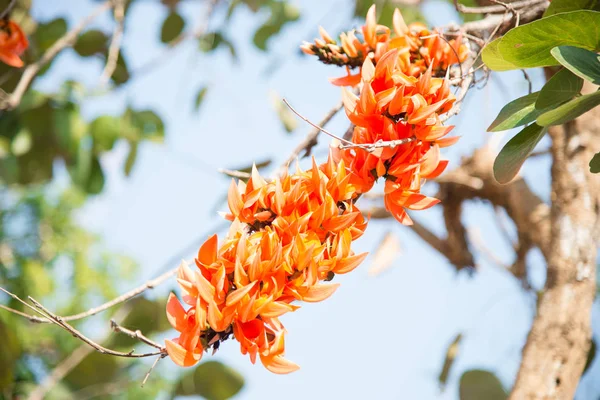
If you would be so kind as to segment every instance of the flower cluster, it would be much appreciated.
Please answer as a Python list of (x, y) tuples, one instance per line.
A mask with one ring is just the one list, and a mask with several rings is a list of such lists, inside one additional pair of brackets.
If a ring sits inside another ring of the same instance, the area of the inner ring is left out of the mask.
[(457, 141), (459, 137), (445, 137), (454, 127), (441, 124), (440, 115), (450, 110), (455, 100), (449, 88), (449, 79), (432, 77), (431, 66), (418, 78), (407, 75), (400, 69), (399, 50), (393, 49), (384, 54), (375, 67), (370, 59), (366, 59), (362, 68), (362, 87), (359, 97), (344, 87), (343, 99), (346, 112), (350, 120), (355, 126), (351, 142), (358, 144), (373, 144), (379, 142), (391, 142), (404, 139), (407, 143), (397, 146), (392, 145), (379, 147), (374, 152), (358, 147), (336, 151), (336, 159), (344, 160), (351, 170), (351, 181), (360, 193), (369, 191), (377, 179), (382, 177), (386, 180), (384, 198), (386, 208), (403, 224), (412, 224), (405, 209), (422, 210), (437, 204), (438, 200), (421, 194), (420, 190), (424, 180), (434, 178), (443, 172), (448, 162), (440, 159), (440, 148), (449, 146)]
[(457, 137), (445, 137), (454, 127), (443, 125), (441, 116), (452, 108), (456, 98), (450, 92), (447, 68), (452, 64), (463, 61), (467, 51), (459, 38), (448, 42), (419, 24), (406, 25), (398, 10), (394, 15), (394, 37), (387, 27), (376, 24), (374, 6), (369, 11), (361, 40), (352, 32), (341, 35), (341, 47), (323, 30), (314, 45), (303, 44), (303, 51), (317, 55), (324, 62), (347, 67), (360, 67), (360, 73), (333, 81), (340, 86), (357, 86), (357, 94), (343, 87), (343, 101), (346, 113), (354, 128), (351, 142), (342, 147), (334, 145), (326, 163), (318, 166), (313, 158), (312, 168), (270, 180), (262, 179), (255, 167), (247, 182), (232, 182), (228, 194), (229, 213), (224, 215), (232, 224), (228, 236), (220, 245), (216, 235), (208, 239), (200, 248), (194, 266), (181, 265), (177, 280), (183, 292), (183, 304), (172, 294), (168, 300), (167, 313), (170, 323), (180, 334), (178, 338), (166, 341), (167, 353), (180, 366), (192, 366), (200, 360), (204, 351), (217, 350), (222, 342), (233, 336), (254, 364), (258, 356), (266, 368), (275, 373), (290, 373), (299, 367), (284, 358), (284, 339), (286, 331), (279, 317), (299, 308), (298, 302), (317, 302), (328, 298), (337, 288), (339, 284), (327, 283), (338, 275), (352, 271), (365, 259), (366, 253), (354, 254), (350, 244), (364, 233), (367, 222), (355, 204), (361, 194), (370, 190), (378, 178), (385, 178), (384, 206), (403, 224), (412, 223), (405, 209), (422, 210), (439, 202), (420, 193), (423, 182), (440, 174), (449, 162), (440, 159), (440, 148), (453, 144)]
[(258, 355), (264, 366), (274, 373), (290, 373), (299, 367), (284, 358), (284, 328), (278, 317), (299, 308), (296, 301), (317, 302), (329, 297), (339, 285), (322, 283), (354, 269), (362, 262), (367, 253), (356, 255), (351, 250), (351, 242), (363, 234), (367, 222), (352, 202), (356, 193), (343, 161), (336, 163), (331, 159), (319, 167), (314, 162), (311, 170), (297, 172), (269, 182), (262, 178), (255, 169), (247, 183), (232, 183), (228, 195), (230, 213), (225, 217), (233, 221), (229, 236), (219, 248), (216, 234), (203, 244), (198, 253), (195, 267), (182, 265), (178, 274), (178, 281), (184, 293), (183, 300), (190, 307), (186, 310), (173, 294), (169, 299), (166, 312), (172, 325), (180, 334), (180, 338), (166, 342), (167, 352), (178, 365), (187, 366), (195, 364), (202, 356), (203, 351), (211, 347), (215, 349), (232, 334), (239, 341), (243, 355), (248, 353), (253, 364)]
[(0, 20), (0, 60), (6, 64), (15, 67), (23, 67), (23, 61), (19, 58), (28, 47), (28, 40), (18, 24), (9, 20)]
[(396, 9), (393, 15), (393, 35), (389, 27), (377, 24), (374, 4), (368, 11), (365, 25), (357, 32), (353, 30), (340, 35), (340, 45), (321, 27), (320, 29), (321, 39), (315, 39), (314, 43), (305, 43), (300, 47), (305, 54), (315, 55), (324, 63), (347, 67), (347, 76), (330, 80), (334, 84), (340, 86), (355, 86), (360, 83), (361, 73), (351, 74), (351, 69), (361, 67), (365, 60), (369, 58), (376, 64), (384, 54), (393, 49), (398, 49), (398, 66), (402, 72), (410, 76), (418, 76), (430, 68), (435, 76), (444, 76), (449, 66), (462, 62), (467, 58), (468, 48), (464, 45), (460, 35), (448, 41), (439, 31), (431, 31), (423, 24), (418, 22), (407, 25), (404, 20), (400, 11)]

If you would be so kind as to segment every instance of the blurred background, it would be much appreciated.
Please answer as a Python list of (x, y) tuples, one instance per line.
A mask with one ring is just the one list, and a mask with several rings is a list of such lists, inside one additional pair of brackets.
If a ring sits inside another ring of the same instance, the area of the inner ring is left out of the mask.
[[(299, 43), (317, 37), (320, 24), (332, 35), (361, 25), (371, 0), (260, 0), (132, 0), (127, 2), (122, 46), (116, 70), (107, 84), (101, 78), (115, 22), (111, 11), (105, 11), (87, 25), (74, 47), (62, 51), (39, 75), (17, 109), (0, 113), (0, 285), (24, 298), (32, 296), (62, 316), (87, 310), (192, 258), (200, 244), (212, 233), (224, 234), (228, 226), (216, 212), (227, 209), (225, 194), (231, 178), (218, 171), (222, 168), (245, 170), (255, 162), (267, 177), (275, 172), (311, 128), (283, 106), (282, 97), (312, 121), (319, 121), (340, 99), (340, 89), (329, 84), (327, 78), (344, 75), (343, 70), (323, 65), (299, 52)], [(475, 268), (458, 270), (415, 234), (392, 219), (372, 220), (366, 234), (355, 243), (355, 251), (372, 253), (355, 272), (338, 278), (342, 285), (328, 301), (307, 305), (282, 319), (287, 328), (286, 356), (302, 368), (287, 376), (274, 375), (259, 365), (252, 365), (234, 341), (226, 342), (213, 357), (207, 354), (199, 366), (183, 370), (167, 358), (160, 362), (143, 388), (139, 386), (154, 359), (118, 359), (82, 349), (85, 345), (57, 327), (33, 323), (0, 309), (0, 400), (27, 398), (67, 358), (75, 353), (82, 356), (65, 377), (48, 388), (47, 399), (165, 399), (181, 396), (202, 396), (208, 399), (481, 399), (503, 399), (513, 383), (536, 304), (536, 291), (544, 287), (545, 264), (537, 249), (527, 255), (530, 289), (505, 270), (515, 258), (510, 239), (516, 232), (509, 219), (484, 202), (471, 202), (462, 217), (474, 243)], [(499, 148), (510, 136), (485, 131), (504, 103), (527, 93), (528, 85), (521, 72), (496, 74), (468, 94), (462, 113), (451, 120), (462, 139), (445, 153), (451, 168), (484, 143)], [(139, 329), (158, 341), (176, 336), (165, 319), (164, 304), (169, 291), (179, 292), (174, 279), (117, 308), (79, 322), (75, 326), (109, 348), (145, 350), (146, 346), (110, 331), (108, 320), (116, 317), (128, 328)], [(92, 13), (102, 2), (93, 0), (18, 0), (11, 17), (27, 32), (31, 46), (24, 57), (27, 64), (35, 61), (62, 36)], [(400, 7), (407, 21), (422, 20), (433, 26), (463, 22), (450, 0), (398, 1), (377, 1), (380, 22), (389, 24), (394, 7)], [(549, 158), (543, 154), (527, 162), (522, 174), (536, 193), (549, 202)], [(600, 362), (592, 354), (576, 398), (600, 399)], [(445, 232), (439, 207), (417, 213), (418, 220), (443, 237)], [(1, 64), (0, 87), (10, 94), (20, 78), (20, 71)], [(343, 134), (349, 122), (340, 112), (327, 128)], [(323, 135), (312, 153), (320, 160), (326, 159), (329, 140)], [(542, 72), (531, 75), (534, 91), (543, 86)], [(0, 305), (23, 309), (7, 296), (0, 295)], [(597, 303), (593, 315), (596, 342), (600, 329)], [(434, 196), (437, 184), (428, 183), (427, 192)], [(0, 10), (7, 8), (9, 0), (0, 0)], [(389, 263), (372, 254), (384, 252)]]

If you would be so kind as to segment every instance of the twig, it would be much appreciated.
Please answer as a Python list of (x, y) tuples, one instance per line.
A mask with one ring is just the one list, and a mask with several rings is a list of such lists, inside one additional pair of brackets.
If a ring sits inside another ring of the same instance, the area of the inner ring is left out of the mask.
[[(94, 349), (86, 344), (83, 344), (76, 349), (65, 359), (59, 363), (29, 395), (28, 400), (42, 400), (49, 391), (71, 371), (82, 362), (84, 358), (94, 351)], [(132, 309), (129, 307), (121, 308), (115, 317), (120, 319), (126, 317)]]
[(7, 7), (0, 13), (0, 20), (1, 20), (8, 16), (8, 15), (16, 3), (16, 0), (11, 0)]
[[(90, 309), (84, 312), (72, 315), (61, 317), (62, 321), (70, 321), (82, 319), (94, 315), (126, 301), (140, 294), (149, 289), (151, 289), (157, 286), (176, 274), (179, 267), (177, 267), (166, 272), (154, 279), (147, 282), (142, 285), (127, 292), (122, 295), (99, 306)], [(25, 317), (32, 322), (39, 323), (49, 323), (54, 322), (46, 318), (42, 318), (35, 316), (26, 314), (3, 306), (2, 308)], [(0, 287), (1, 290), (5, 291), (5, 290)]]
[(363, 144), (351, 143), (353, 144), (344, 145), (340, 144), (338, 148), (343, 149), (360, 148), (369, 152), (372, 152), (379, 148), (383, 148), (387, 147), (394, 148), (398, 146), (412, 142), (416, 140), (416, 137), (412, 137), (388, 141), (379, 140), (375, 143)]
[(531, 94), (532, 92), (532, 81), (529, 75), (525, 69), (520, 70), (522, 71), (524, 77), (528, 83), (528, 94)]
[(319, 130), (329, 136), (340, 141), (349, 145), (355, 145), (354, 143), (341, 137), (339, 137), (320, 126), (312, 122), (307, 118), (305, 117), (293, 108), (288, 101), (285, 98), (282, 100), (290, 110), (300, 118), (315, 128)]
[(148, 379), (151, 373), (154, 369), (160, 360), (166, 357), (168, 355), (166, 354), (161, 354), (156, 358), (151, 367), (146, 374), (141, 384), (141, 387), (145, 387), (144, 386)]
[(537, 4), (542, 3), (547, 0), (528, 0), (516, 1), (510, 4), (502, 3), (495, 1), (493, 1), (499, 5), (495, 5), (476, 7), (471, 7), (465, 6), (459, 3), (458, 0), (454, 0), (454, 4), (457, 11), (466, 14), (486, 14), (499, 13), (510, 7), (513, 9), (530, 7)]
[(144, 343), (145, 343), (162, 351), (164, 347), (155, 342), (148, 338), (139, 330), (133, 331), (124, 327), (123, 327), (116, 322), (115, 319), (111, 319), (110, 322), (111, 329), (116, 332), (125, 334), (126, 335), (139, 340)]
[(249, 179), (251, 176), (251, 174), (246, 172), (236, 170), (232, 170), (224, 168), (220, 168), (219, 167), (218, 172), (235, 178), (244, 179)]
[(124, 28), (124, 20), (125, 0), (112, 0), (114, 4), (114, 17), (116, 24), (109, 50), (106, 64), (101, 76), (100, 81), (101, 86), (105, 85), (109, 80), (115, 71), (117, 66)]
[[(317, 143), (317, 138), (322, 129), (315, 127), (309, 132), (305, 138), (292, 152), (281, 166), (278, 175), (282, 174), (284, 170), (288, 168), (289, 164), (299, 157), (302, 152), (305, 153), (300, 157), (305, 157), (309, 155), (312, 149)], [(331, 121), (331, 120), (343, 107), (343, 102), (340, 102), (332, 108), (318, 124), (321, 128)]]
[(111, 7), (112, 3), (110, 0), (106, 0), (87, 17), (83, 20), (74, 28), (59, 39), (46, 51), (38, 61), (28, 66), (23, 73), (15, 89), (6, 102), (0, 108), (8, 109), (12, 109), (18, 106), (22, 98), (29, 86), (40, 70), (57, 56), (59, 52), (68, 47), (72, 46), (80, 32), (94, 19)]

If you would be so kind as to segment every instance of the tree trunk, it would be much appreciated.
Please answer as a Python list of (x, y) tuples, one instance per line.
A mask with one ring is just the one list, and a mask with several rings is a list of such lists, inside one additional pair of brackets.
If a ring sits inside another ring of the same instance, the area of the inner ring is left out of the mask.
[[(596, 263), (600, 209), (600, 176), (591, 174), (588, 165), (595, 152), (600, 151), (600, 108), (596, 108), (571, 123), (549, 128), (552, 141), (552, 183), (551, 230), (549, 251), (547, 255), (547, 278), (544, 292), (538, 307), (538, 311), (524, 348), (522, 361), (510, 399), (514, 400), (535, 399), (573, 399), (585, 364), (591, 338), (591, 311), (596, 291)], [(587, 87), (588, 91), (597, 87)]]

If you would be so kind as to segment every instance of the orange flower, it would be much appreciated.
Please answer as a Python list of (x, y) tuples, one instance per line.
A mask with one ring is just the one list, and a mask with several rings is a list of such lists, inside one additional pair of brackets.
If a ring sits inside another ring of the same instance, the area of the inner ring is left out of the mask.
[(19, 58), (28, 47), (28, 40), (19, 26), (19, 25), (12, 21), (0, 21), (0, 60), (6, 64), (18, 68), (23, 66), (23, 61)]
[(368, 191), (379, 177), (386, 178), (385, 206), (403, 225), (412, 223), (404, 209), (422, 209), (430, 207), (439, 201), (420, 195), (420, 189), (425, 180), (438, 176), (447, 167), (447, 161), (440, 159), (439, 149), (455, 142), (457, 138), (444, 138), (454, 127), (441, 125), (440, 115), (450, 110), (455, 100), (450, 91), (447, 78), (433, 78), (431, 66), (418, 78), (407, 75), (403, 72), (401, 51), (393, 48), (381, 56), (376, 66), (369, 59), (365, 60), (361, 71), (362, 87), (359, 97), (344, 88), (342, 96), (346, 112), (351, 122), (356, 125), (352, 139), (355, 144), (362, 145), (403, 140), (404, 144), (396, 146), (383, 146), (371, 152), (359, 147), (334, 152), (335, 159), (344, 161), (352, 172), (350, 180), (360, 194)]
[(275, 373), (289, 373), (299, 367), (284, 358), (284, 329), (278, 318), (299, 308), (296, 301), (319, 302), (332, 295), (339, 285), (322, 283), (354, 269), (365, 259), (367, 253), (356, 255), (351, 251), (351, 242), (365, 231), (366, 223), (361, 213), (353, 204), (355, 189), (349, 182), (350, 176), (343, 162), (335, 163), (331, 159), (319, 167), (314, 161), (311, 170), (302, 171), (268, 182), (253, 167), (252, 176), (246, 184), (232, 182), (228, 196), (228, 201), (231, 213), (226, 216), (232, 223), (229, 235), (219, 248), (216, 234), (208, 239), (200, 248), (193, 268), (183, 262), (178, 272), (177, 280), (183, 292), (183, 301), (190, 306), (187, 311), (172, 294), (169, 300), (166, 311), (173, 327), (180, 333), (180, 337), (167, 343), (167, 350), (173, 361), (182, 366), (192, 365), (200, 359), (203, 351), (210, 349), (216, 350), (221, 342), (233, 335), (240, 342), (242, 354), (248, 354), (254, 364), (257, 354), (266, 368)]
[(361, 41), (352, 30), (340, 35), (339, 46), (324, 29), (320, 27), (321, 39), (316, 39), (313, 44), (305, 42), (301, 47), (302, 51), (310, 55), (316, 55), (322, 63), (347, 67), (347, 75), (341, 78), (329, 79), (334, 85), (343, 86), (357, 86), (360, 82), (361, 71), (352, 74), (351, 69), (362, 67), (365, 60), (369, 60), (376, 65), (387, 51), (394, 49), (398, 50), (398, 67), (404, 74), (417, 77), (429, 68), (433, 71), (434, 76), (444, 76), (450, 66), (464, 61), (467, 57), (468, 49), (462, 40), (461, 36), (448, 40), (444, 38), (442, 33), (436, 30), (431, 31), (421, 23), (406, 24), (400, 11), (396, 9), (393, 16), (393, 35), (389, 27), (377, 24), (375, 5), (369, 8), (366, 18), (366, 23), (360, 30)]

